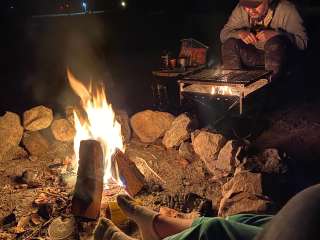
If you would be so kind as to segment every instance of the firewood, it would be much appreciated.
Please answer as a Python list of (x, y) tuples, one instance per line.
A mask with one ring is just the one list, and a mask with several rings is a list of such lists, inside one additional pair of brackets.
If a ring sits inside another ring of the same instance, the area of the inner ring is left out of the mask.
[(143, 174), (142, 174), (136, 166), (134, 162), (129, 159), (124, 153), (119, 150), (117, 150), (112, 157), (113, 162), (117, 165), (120, 177), (123, 184), (124, 184), (129, 195), (134, 196), (143, 188), (145, 181)]
[(75, 216), (90, 220), (94, 220), (98, 219), (100, 212), (101, 203), (103, 190), (103, 185), (104, 167), (103, 154), (102, 149), (100, 143), (94, 140), (84, 140), (86, 141), (81, 141), (80, 145), (78, 174), (73, 197), (72, 202), (72, 212)]

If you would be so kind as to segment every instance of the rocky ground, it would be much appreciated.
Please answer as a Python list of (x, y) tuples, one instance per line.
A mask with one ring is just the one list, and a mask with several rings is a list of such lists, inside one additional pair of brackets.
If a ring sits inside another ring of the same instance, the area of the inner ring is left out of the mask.
[[(130, 160), (134, 162), (145, 178), (145, 187), (134, 197), (142, 204), (178, 217), (229, 215), (241, 212), (271, 213), (276, 211), (294, 192), (316, 181), (316, 177), (304, 177), (305, 185), (296, 186), (305, 172), (312, 173), (317, 164), (314, 160), (318, 158), (320, 154), (317, 144), (320, 139), (320, 116), (315, 104), (304, 104), (290, 109), (274, 111), (266, 117), (270, 124), (256, 140), (227, 139), (216, 131), (198, 128), (193, 119), (186, 115), (174, 116), (170, 114), (150, 111), (138, 113), (131, 117), (120, 117), (125, 130), (123, 134), (126, 138), (126, 153)], [(71, 141), (73, 135), (72, 120), (68, 114), (62, 119), (54, 119), (52, 110), (42, 107), (27, 111), (22, 118), (13, 113), (8, 113), (0, 118), (0, 157), (0, 239), (47, 239), (54, 236), (55, 230), (63, 225), (62, 234), (75, 236), (79, 233), (80, 239), (90, 239), (95, 223), (87, 223), (75, 221), (71, 213), (71, 205), (72, 193), (76, 178), (72, 168), (73, 146)], [(136, 227), (130, 223), (122, 226), (131, 235), (136, 236)], [(104, 203), (112, 202), (119, 190), (104, 195)], [(103, 204), (101, 216), (109, 216)]]

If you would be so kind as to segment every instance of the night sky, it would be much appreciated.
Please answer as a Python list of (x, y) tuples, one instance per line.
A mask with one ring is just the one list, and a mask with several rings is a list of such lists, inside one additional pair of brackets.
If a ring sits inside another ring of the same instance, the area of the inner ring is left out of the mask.
[[(222, 9), (227, 8), (236, 4), (236, 0), (219, 1), (209, 0), (196, 0), (198, 1), (190, 0), (179, 1), (165, 0), (158, 1), (136, 0), (80, 0), (52, 0), (48, 1), (38, 0), (3, 0), (1, 8), (2, 14), (10, 15), (15, 14), (24, 15), (56, 13), (61, 12), (67, 12), (73, 10), (80, 10), (84, 1), (87, 4), (91, 10), (97, 10), (116, 11), (122, 9), (121, 2), (125, 1), (128, 9), (142, 11), (156, 11), (165, 10), (169, 11), (173, 9), (179, 11), (204, 12), (209, 12), (215, 9)], [(294, 0), (295, 3), (305, 6), (312, 6), (319, 5), (319, 0)]]
[[(180, 38), (192, 37), (209, 46), (216, 61), (219, 62), (220, 43), (219, 34), (221, 29), (227, 20), (233, 8), (237, 4), (237, 0), (226, 0), (222, 1), (210, 0), (181, 0), (177, 1), (167, 0), (156, 1), (138, 0), (85, 0), (89, 11), (104, 11), (103, 14), (88, 14), (80, 16), (65, 16), (36, 18), (35, 16), (61, 14), (83, 11), (81, 7), (84, 1), (68, 0), (2, 0), (0, 25), (2, 30), (0, 67), (2, 84), (0, 95), (0, 112), (8, 110), (22, 112), (29, 107), (42, 104), (62, 109), (69, 103), (68, 99), (72, 94), (65, 77), (66, 68), (70, 63), (75, 65), (85, 80), (90, 75), (95, 74), (97, 79), (105, 79), (106, 84), (111, 90), (109, 96), (113, 99), (113, 103), (133, 112), (149, 107), (151, 96), (150, 84), (152, 79), (151, 71), (159, 67), (161, 52), (169, 49), (175, 55), (179, 50)], [(313, 74), (318, 67), (320, 32), (319, 28), (320, 0), (295, 0), (296, 4), (303, 13), (310, 38), (307, 63), (310, 75), (307, 79), (319, 84)], [(121, 1), (126, 1), (126, 8), (122, 7)], [(310, 84), (310, 89), (318, 89)]]

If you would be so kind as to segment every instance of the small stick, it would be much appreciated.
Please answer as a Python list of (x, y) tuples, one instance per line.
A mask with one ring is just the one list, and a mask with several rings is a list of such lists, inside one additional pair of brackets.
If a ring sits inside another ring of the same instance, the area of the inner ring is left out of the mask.
[(53, 221), (54, 218), (50, 218), (49, 220), (42, 224), (38, 227), (30, 234), (25, 238), (23, 239), (27, 240), (31, 239), (34, 235), (38, 233), (41, 229), (47, 225), (52, 221)]

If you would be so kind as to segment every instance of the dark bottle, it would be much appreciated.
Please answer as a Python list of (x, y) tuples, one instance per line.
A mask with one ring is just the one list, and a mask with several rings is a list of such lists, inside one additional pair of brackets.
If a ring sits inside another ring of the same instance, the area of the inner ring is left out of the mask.
[(160, 62), (161, 66), (160, 64), (161, 69), (168, 69), (169, 67), (169, 52), (167, 51), (163, 51), (161, 57), (161, 64)]

